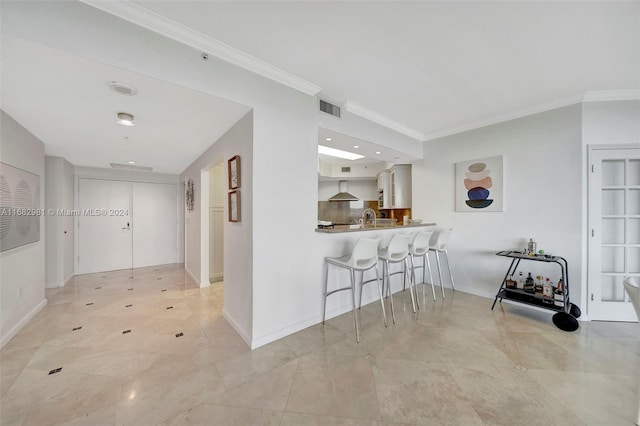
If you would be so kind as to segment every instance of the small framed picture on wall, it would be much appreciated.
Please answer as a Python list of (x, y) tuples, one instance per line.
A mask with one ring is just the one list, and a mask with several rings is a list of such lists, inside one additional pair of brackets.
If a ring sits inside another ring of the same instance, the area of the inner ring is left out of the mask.
[(229, 222), (240, 222), (241, 215), (240, 196), (240, 191), (235, 190), (228, 193), (228, 212)]
[(240, 164), (240, 157), (237, 155), (228, 160), (228, 186), (230, 190), (240, 188), (241, 184), (241, 180), (240, 173), (241, 175)]

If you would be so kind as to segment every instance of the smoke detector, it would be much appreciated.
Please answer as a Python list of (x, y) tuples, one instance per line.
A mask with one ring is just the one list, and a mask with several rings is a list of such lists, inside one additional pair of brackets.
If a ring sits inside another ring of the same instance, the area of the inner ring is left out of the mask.
[(110, 81), (106, 83), (110, 89), (120, 94), (129, 96), (133, 96), (137, 94), (138, 90), (134, 87), (128, 84), (116, 81)]

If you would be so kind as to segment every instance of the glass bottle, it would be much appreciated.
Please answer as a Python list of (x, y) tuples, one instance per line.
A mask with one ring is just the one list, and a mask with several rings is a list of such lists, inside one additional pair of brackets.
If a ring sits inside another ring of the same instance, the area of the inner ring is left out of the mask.
[(561, 277), (554, 292), (554, 306), (561, 308), (564, 308), (564, 285), (563, 280)]
[(524, 290), (525, 279), (521, 270), (518, 275), (517, 288), (517, 289)]
[(534, 293), (534, 280), (531, 274), (531, 272), (529, 272), (527, 278), (526, 276), (524, 287), (524, 291), (528, 292), (529, 293)]
[(549, 277), (546, 277), (545, 284), (544, 282), (543, 289), (543, 295), (544, 297), (543, 302), (547, 304), (551, 304), (553, 303), (554, 293), (554, 288), (552, 285)]
[(538, 296), (542, 296), (543, 294), (543, 277), (539, 275), (537, 276), (536, 277), (534, 291), (534, 293)]

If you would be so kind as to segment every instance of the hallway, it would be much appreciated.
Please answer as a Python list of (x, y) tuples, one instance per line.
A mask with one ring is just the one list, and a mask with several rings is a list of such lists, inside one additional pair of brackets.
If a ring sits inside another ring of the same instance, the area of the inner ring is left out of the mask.
[(492, 301), (460, 292), (447, 294), (447, 300), (428, 301), (426, 310), (410, 316), (407, 302), (397, 295), (398, 323), (385, 329), (376, 302), (361, 309), (361, 344), (355, 344), (351, 313), (333, 319), (252, 351), (222, 317), (222, 282), (203, 289), (196, 288), (181, 264), (136, 269), (131, 279), (129, 270), (78, 276), (64, 288), (47, 290), (48, 305), (1, 351), (2, 425), (50, 425), (54, 424), (119, 425), (191, 424), (198, 425), (373, 425), (427, 424), (632, 425), (640, 362), (640, 324), (625, 323), (582, 323), (578, 333), (562, 333), (551, 324), (550, 315), (504, 303), (503, 309), (489, 310)]

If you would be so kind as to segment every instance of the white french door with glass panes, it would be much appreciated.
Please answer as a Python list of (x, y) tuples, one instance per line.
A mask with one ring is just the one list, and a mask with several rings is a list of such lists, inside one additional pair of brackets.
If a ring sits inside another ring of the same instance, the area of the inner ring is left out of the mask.
[(588, 293), (588, 315), (593, 320), (622, 321), (636, 321), (635, 312), (623, 285), (624, 278), (628, 276), (640, 276), (640, 147), (615, 149), (609, 148), (591, 148), (589, 154), (589, 209), (588, 214), (589, 230)]

